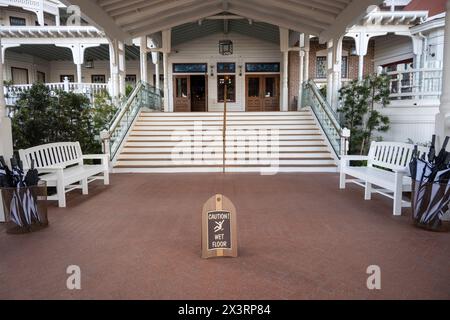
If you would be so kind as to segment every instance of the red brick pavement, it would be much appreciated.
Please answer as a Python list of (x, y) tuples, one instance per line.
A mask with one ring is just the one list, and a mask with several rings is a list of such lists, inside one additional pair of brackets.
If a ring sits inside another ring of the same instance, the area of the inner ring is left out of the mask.
[[(391, 201), (376, 194), (372, 201), (364, 201), (362, 188), (350, 186), (344, 191), (338, 189), (338, 176), (334, 174), (279, 174), (272, 177), (254, 174), (182, 174), (115, 174), (109, 187), (94, 183), (87, 197), (75, 191), (68, 194), (68, 207), (59, 209), (52, 202), (49, 212), (50, 228), (39, 232), (17, 236), (7, 235), (0, 225), (0, 298), (5, 299), (132, 299), (313, 299), (377, 299), (450, 298), (450, 234), (423, 231), (412, 226), (408, 209), (401, 218), (392, 216)], [(215, 193), (223, 193), (231, 199), (238, 209), (239, 258), (200, 259), (200, 216), (203, 203)], [(381, 291), (369, 291), (366, 287), (366, 268), (373, 264), (381, 266)], [(66, 287), (66, 267), (73, 264), (81, 267), (81, 290), (70, 291)]]

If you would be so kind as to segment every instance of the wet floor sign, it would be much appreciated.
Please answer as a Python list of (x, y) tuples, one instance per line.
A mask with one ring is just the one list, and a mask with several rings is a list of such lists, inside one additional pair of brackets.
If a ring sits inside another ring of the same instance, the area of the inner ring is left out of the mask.
[(220, 194), (217, 194), (206, 201), (203, 207), (202, 214), (202, 258), (219, 257), (229, 256), (232, 257), (237, 257), (237, 239), (236, 216), (236, 211), (234, 206), (228, 198)]

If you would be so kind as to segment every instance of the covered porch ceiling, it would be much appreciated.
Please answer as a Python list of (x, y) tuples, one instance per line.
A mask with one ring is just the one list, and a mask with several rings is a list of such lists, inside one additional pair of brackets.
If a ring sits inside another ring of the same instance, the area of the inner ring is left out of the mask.
[(384, 0), (61, 0), (67, 5), (79, 5), (86, 20), (104, 30), (109, 37), (126, 41), (136, 37), (148, 35), (188, 23), (198, 21), (219, 14), (233, 14), (259, 22), (263, 22), (295, 31), (318, 36), (322, 42), (337, 38), (344, 33), (346, 28), (362, 18), (369, 6), (381, 4)]

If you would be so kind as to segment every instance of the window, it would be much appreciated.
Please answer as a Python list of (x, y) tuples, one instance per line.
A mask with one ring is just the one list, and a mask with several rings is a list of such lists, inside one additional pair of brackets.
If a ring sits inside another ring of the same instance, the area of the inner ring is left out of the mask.
[(347, 56), (343, 56), (342, 58), (341, 65), (341, 78), (348, 78), (348, 58)]
[(136, 75), (132, 74), (127, 74), (125, 78), (125, 82), (128, 84), (135, 85), (137, 81)]
[(60, 75), (60, 82), (64, 82), (65, 77), (67, 77), (70, 83), (71, 82), (75, 82), (75, 79), (73, 74), (71, 75)]
[(36, 75), (37, 77), (37, 82), (41, 83), (45, 83), (45, 73), (40, 71), (37, 71)]
[(316, 78), (318, 79), (322, 79), (327, 78), (327, 58), (324, 56), (317, 56), (316, 59)]
[(218, 94), (217, 98), (218, 102), (224, 102), (224, 85), (225, 77), (228, 77), (229, 85), (228, 83), (227, 90), (227, 102), (235, 102), (235, 75), (218, 75), (217, 77), (217, 81), (218, 91), (217, 89)]
[(106, 79), (105, 75), (91, 75), (91, 82), (94, 83), (106, 83)]
[(173, 73), (207, 73), (207, 64), (205, 63), (189, 63), (179, 64), (175, 63), (177, 64), (173, 64)]
[(10, 26), (25, 26), (26, 24), (26, 20), (25, 18), (17, 17), (10, 16)]
[(178, 98), (187, 98), (188, 96), (188, 78), (186, 77), (179, 77), (181, 78), (176, 78), (175, 82), (176, 84), (176, 88), (175, 90), (177, 99)]
[(235, 63), (217, 63), (217, 73), (235, 73)]
[(12, 80), (13, 84), (28, 84), (29, 82), (28, 73), (28, 69), (21, 68), (11, 67)]
[(246, 62), (245, 67), (246, 72), (280, 72), (280, 63), (247, 63)]

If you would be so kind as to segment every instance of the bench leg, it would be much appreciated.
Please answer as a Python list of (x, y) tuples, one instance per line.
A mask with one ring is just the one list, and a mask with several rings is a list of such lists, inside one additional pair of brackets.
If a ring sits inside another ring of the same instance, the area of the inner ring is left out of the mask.
[(82, 193), (83, 195), (87, 195), (88, 193), (88, 180), (87, 178), (82, 180), (81, 179)]
[(346, 187), (346, 176), (344, 171), (342, 167), (342, 166), (341, 164), (340, 177), (340, 181), (339, 185), (340, 189), (345, 189)]
[(371, 200), (372, 188), (372, 184), (368, 182), (366, 182), (365, 185), (365, 192), (364, 199), (367, 200)]
[(109, 170), (105, 170), (103, 173), (104, 186), (105, 185), (109, 185)]
[(58, 181), (57, 184), (57, 190), (58, 206), (61, 207), (66, 207), (66, 203), (65, 188), (62, 182)]
[(395, 177), (395, 185), (394, 196), (393, 211), (393, 215), (399, 216), (401, 215), (402, 203), (402, 195), (403, 189), (402, 191), (403, 183), (403, 175), (397, 173)]

